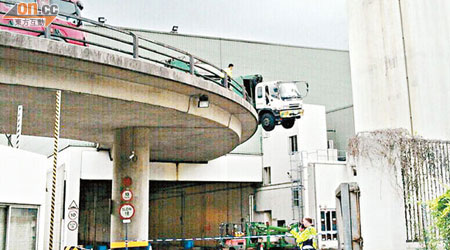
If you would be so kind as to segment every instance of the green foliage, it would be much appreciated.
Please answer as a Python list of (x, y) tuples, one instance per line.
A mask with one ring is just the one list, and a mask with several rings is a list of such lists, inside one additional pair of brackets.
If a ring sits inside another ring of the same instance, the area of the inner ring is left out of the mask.
[(450, 189), (442, 195), (434, 200), (430, 202), (431, 215), (432, 215), (436, 226), (439, 231), (440, 236), (446, 250), (450, 250)]

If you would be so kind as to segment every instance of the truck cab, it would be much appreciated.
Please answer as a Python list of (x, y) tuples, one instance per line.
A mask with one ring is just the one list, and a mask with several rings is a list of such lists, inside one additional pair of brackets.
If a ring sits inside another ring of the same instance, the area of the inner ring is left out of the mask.
[[(296, 119), (299, 119), (303, 114), (303, 99), (307, 94), (309, 90), (309, 86), (307, 82), (297, 81), (270, 81), (266, 82), (257, 83), (254, 89), (254, 94), (253, 98), (255, 107), (258, 112), (259, 121), (265, 131), (272, 131), (275, 127), (277, 125), (281, 124), (284, 128), (289, 129), (293, 127)], [(299, 85), (303, 85), (306, 86), (306, 92), (303, 96), (299, 90)]]
[[(4, 13), (6, 13), (16, 4), (22, 2), (29, 4), (36, 4), (39, 9), (45, 4), (57, 5), (60, 13), (68, 14), (73, 16), (80, 17), (83, 6), (82, 2), (79, 0), (10, 0), (8, 1), (0, 1), (0, 13), (0, 23), (3, 24), (0, 28), (0, 30), (6, 30), (11, 32), (34, 36), (42, 37), (45, 29), (43, 26), (29, 26), (19, 27), (23, 25), (19, 25), (14, 20), (3, 18)], [(84, 32), (75, 28), (82, 26), (81, 20), (60, 15), (59, 14), (50, 27), (51, 39), (62, 41), (69, 43), (84, 46), (88, 46), (84, 41), (86, 37)], [(26, 28), (30, 30), (19, 29), (21, 28)], [(78, 39), (76, 40), (71, 40), (70, 38)], [(55, 25), (60, 24), (65, 26)]]

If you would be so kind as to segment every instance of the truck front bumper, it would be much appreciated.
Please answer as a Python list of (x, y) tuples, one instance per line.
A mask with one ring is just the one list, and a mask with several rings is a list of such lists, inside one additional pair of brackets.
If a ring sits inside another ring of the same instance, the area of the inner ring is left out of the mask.
[(301, 118), (299, 117), (303, 116), (304, 110), (302, 109), (297, 109), (295, 110), (284, 110), (280, 111), (280, 117), (281, 119), (294, 118)]

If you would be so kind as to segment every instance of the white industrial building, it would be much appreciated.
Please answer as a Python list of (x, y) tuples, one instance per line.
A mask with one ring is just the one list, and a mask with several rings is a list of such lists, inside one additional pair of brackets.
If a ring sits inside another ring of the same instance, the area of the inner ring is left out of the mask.
[[(325, 110), (323, 106), (305, 104), (305, 116), (291, 129), (287, 130), (280, 127), (271, 132), (266, 132), (259, 128), (256, 134), (247, 142), (237, 148), (231, 153), (206, 163), (151, 163), (149, 183), (156, 181), (179, 183), (254, 183), (256, 189), (246, 198), (249, 202), (245, 219), (270, 223), (274, 225), (286, 225), (298, 220), (299, 216), (307, 215), (313, 217), (321, 228), (320, 211), (335, 211), (335, 200), (329, 197), (325, 198), (335, 186), (321, 185), (320, 173), (346, 168), (345, 162), (338, 162), (336, 150), (327, 150)], [(82, 200), (89, 199), (83, 188), (83, 184), (104, 181), (110, 182), (112, 178), (112, 162), (108, 151), (88, 145), (76, 145), (63, 148), (59, 154), (58, 167), (55, 224), (55, 245), (63, 249), (64, 246), (79, 245), (79, 236), (84, 237), (82, 232), (85, 210)], [(40, 158), (42, 166), (40, 170), (40, 189), (30, 186), (42, 198), (38, 201), (16, 200), (1, 196), (0, 203), (7, 207), (14, 205), (32, 205), (39, 209), (40, 218), (35, 221), (41, 227), (34, 232), (40, 236), (37, 250), (48, 243), (48, 229), (43, 226), (49, 222), (44, 215), (49, 206), (49, 192), (45, 192), (45, 182), (49, 191), (51, 183), (51, 173), (45, 170), (44, 163), (49, 171), (52, 161), (51, 157), (47, 160), (42, 156), (9, 147), (2, 147), (2, 151), (6, 154), (14, 153), (21, 156), (23, 162), (13, 160), (3, 172), (11, 177), (10, 182), (25, 186), (16, 182), (23, 177), (13, 174), (18, 171), (12, 167), (18, 165), (25, 168), (36, 157)], [(299, 194), (293, 181), (293, 169), (303, 172), (302, 185)], [(322, 242), (323, 246), (337, 247), (336, 236)], [(78, 216), (74, 219), (68, 216), (75, 210)], [(310, 204), (310, 200), (321, 201), (315, 205)], [(336, 235), (336, 228), (332, 228), (329, 233)], [(47, 195), (47, 203), (45, 203), (45, 195)], [(298, 157), (304, 157), (300, 162)], [(293, 157), (298, 159), (293, 162)], [(334, 180), (339, 184), (339, 179)], [(73, 227), (74, 221), (77, 226)], [(314, 169), (311, 173), (309, 169)]]
[(0, 202), (0, 249), (45, 249), (44, 244), (44, 236), (47, 210), (46, 201), (46, 181), (47, 165), (45, 156), (10, 147), (0, 146), (0, 156), (1, 160), (0, 167)]

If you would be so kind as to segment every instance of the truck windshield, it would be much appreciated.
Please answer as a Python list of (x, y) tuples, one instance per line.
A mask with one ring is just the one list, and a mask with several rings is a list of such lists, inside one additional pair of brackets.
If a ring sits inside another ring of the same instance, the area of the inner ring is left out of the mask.
[(301, 96), (299, 92), (296, 84), (291, 82), (292, 83), (281, 83), (279, 84), (279, 88), (280, 96), (282, 100), (296, 98), (301, 98)]
[(77, 9), (76, 4), (70, 1), (58, 0), (51, 0), (50, 3), (51, 4), (56, 4), (60, 10), (58, 11), (66, 14), (77, 15)]

